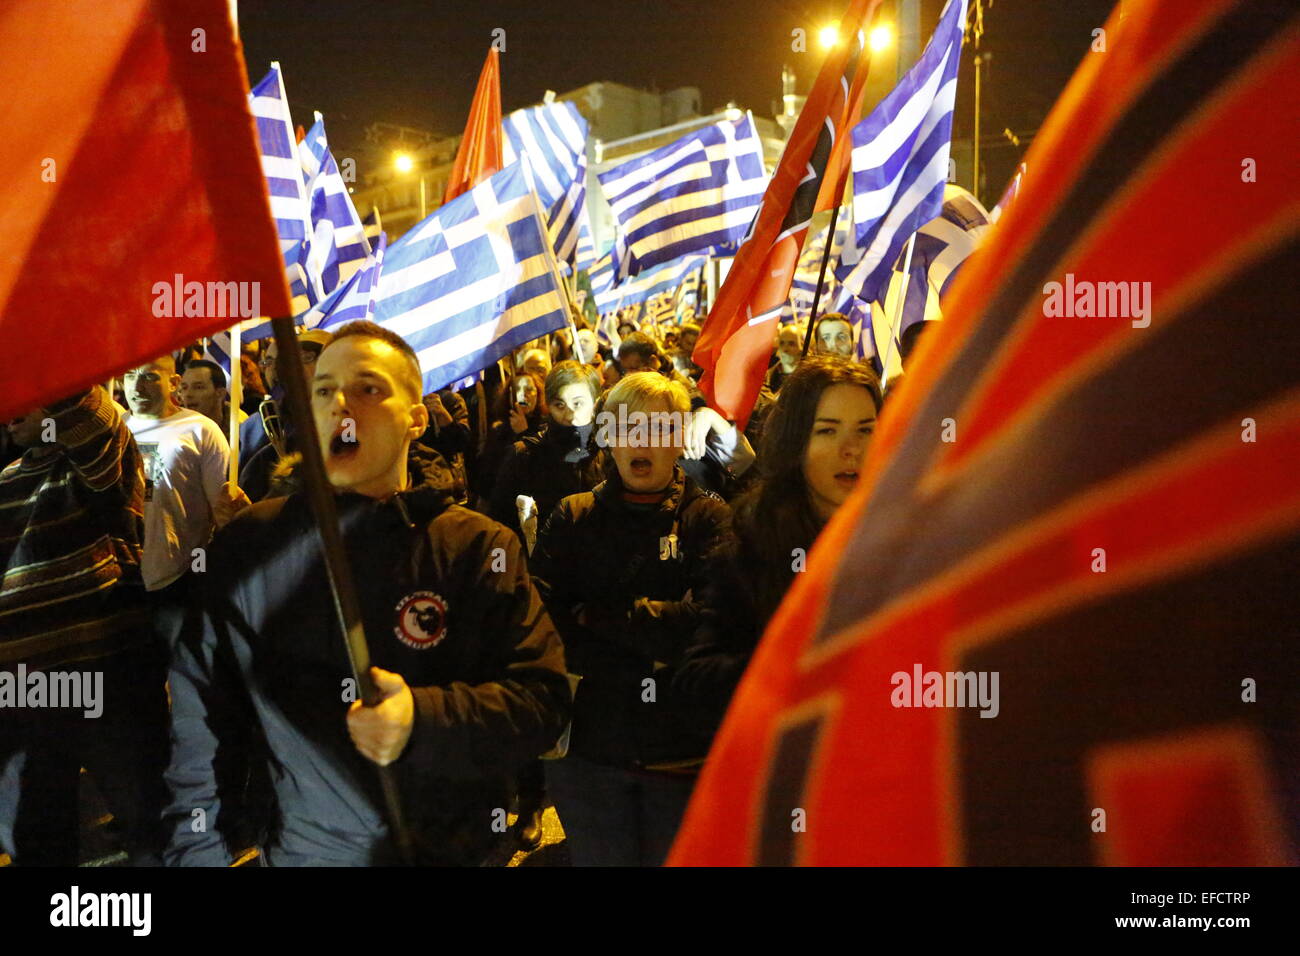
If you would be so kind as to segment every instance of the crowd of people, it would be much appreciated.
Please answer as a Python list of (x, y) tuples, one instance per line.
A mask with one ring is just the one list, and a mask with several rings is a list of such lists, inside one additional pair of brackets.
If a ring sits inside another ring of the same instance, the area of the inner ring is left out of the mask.
[(274, 340), (246, 345), (240, 361), (238, 481), (230, 481), (231, 397), (226, 372), (196, 345), (9, 422), (0, 458), (0, 674), (102, 673), (102, 716), (57, 706), (29, 706), (0, 720), (0, 849), (15, 865), (73, 865), (78, 861), (77, 786), (83, 766), (95, 777), (133, 864), (225, 865), (251, 846), (265, 865), (368, 865), (401, 861), (374, 764), (392, 768), (418, 863), (480, 864), (507, 841), (528, 850), (541, 844), (543, 809), (554, 803), (574, 865), (661, 865), (728, 704), (762, 633), (824, 525), (856, 486), (884, 396), (873, 367), (855, 359), (851, 324), (831, 313), (816, 321), (806, 356), (803, 327), (782, 327), (761, 396), (744, 430), (706, 405), (690, 358), (701, 330), (693, 324), (623, 328), (612, 346), (584, 327), (528, 343), (464, 387), (425, 394), (417, 357), (399, 336), (367, 321), (299, 334), (302, 369), (369, 645), (376, 698), (364, 703), (353, 674), (300, 472), (304, 435), (284, 399)]

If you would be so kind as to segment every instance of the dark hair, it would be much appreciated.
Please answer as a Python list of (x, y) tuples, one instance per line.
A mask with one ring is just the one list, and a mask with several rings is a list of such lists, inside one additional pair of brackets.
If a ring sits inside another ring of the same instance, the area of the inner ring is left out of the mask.
[(629, 334), (621, 339), (618, 354), (620, 360), (629, 355), (636, 355), (647, 362), (653, 357), (659, 359), (662, 367), (665, 360), (655, 342), (650, 336), (643, 332), (636, 331)]
[(588, 387), (594, 404), (600, 396), (602, 385), (600, 373), (593, 367), (570, 359), (556, 364), (545, 379), (543, 394), (548, 404), (554, 403), (558, 398), (560, 391), (571, 384), (580, 383)]
[(760, 480), (735, 504), (735, 524), (741, 561), (748, 566), (760, 619), (765, 622), (781, 600), (793, 578), (792, 551), (796, 548), (809, 549), (823, 525), (813, 510), (802, 466), (821, 396), (828, 387), (840, 384), (858, 385), (868, 390), (878, 413), (882, 403), (880, 383), (871, 367), (834, 356), (809, 356), (784, 380), (777, 402), (765, 421), (759, 452)]
[(546, 388), (545, 379), (537, 373), (520, 371), (506, 381), (496, 404), (495, 415), (498, 420), (506, 421), (510, 412), (515, 406), (514, 390), (521, 379), (532, 379), (537, 391), (537, 400), (535, 410), (527, 416), (531, 422), (542, 420), (547, 416)]
[(899, 338), (899, 353), (900, 361), (905, 368), (922, 335), (930, 325), (935, 324), (935, 320), (915, 322), (902, 331)]
[(211, 383), (215, 389), (225, 389), (227, 385), (226, 375), (220, 365), (210, 360), (202, 359), (193, 359), (186, 364), (184, 370), (187, 371), (192, 368), (206, 368), (210, 371)]
[(412, 378), (410, 382), (414, 387), (416, 402), (421, 399), (423, 392), (423, 381), (418, 356), (408, 342), (394, 332), (368, 320), (357, 320), (345, 324), (333, 332), (333, 338), (329, 345), (335, 344), (342, 339), (358, 336), (380, 340), (393, 347), (408, 359)]

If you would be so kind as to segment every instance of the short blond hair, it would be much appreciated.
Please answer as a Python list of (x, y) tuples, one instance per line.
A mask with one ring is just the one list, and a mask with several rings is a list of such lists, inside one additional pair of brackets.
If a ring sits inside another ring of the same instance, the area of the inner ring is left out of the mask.
[(611, 411), (618, 406), (624, 406), (630, 412), (649, 411), (652, 404), (666, 404), (670, 412), (675, 411), (685, 415), (691, 411), (691, 398), (683, 385), (657, 372), (649, 371), (638, 371), (625, 376), (610, 389), (603, 404), (604, 411)]

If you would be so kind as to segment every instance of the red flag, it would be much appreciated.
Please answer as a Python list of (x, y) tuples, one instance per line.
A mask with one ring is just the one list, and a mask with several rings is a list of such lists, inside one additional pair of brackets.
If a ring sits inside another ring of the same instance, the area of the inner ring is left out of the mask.
[[(150, 0), (12, 0), (0, 10), (0, 88), (4, 88), (0, 167), (10, 172), (0, 196), (0, 220), (6, 224), (7, 247), (0, 268), (0, 420), (20, 414), (234, 323), (230, 288), (264, 314), (289, 314), (289, 299), (247, 99), (246, 71), (226, 0), (200, 0), (182, 5)], [(184, 302), (187, 283), (200, 283), (203, 294)], [(208, 283), (223, 283), (218, 295), (207, 296)]]
[(500, 87), (499, 53), (493, 46), (488, 52), (471, 106), (468, 121), (449, 178), (443, 201), (444, 205), (503, 168), (502, 139), (503, 134)]
[[(1300, 729), (1291, 689), (1299, 685), (1300, 445), (1300, 374), (1292, 314), (1278, 303), (1295, 302), (1300, 204), (1291, 178), (1261, 173), (1290, 163), (1295, 148), (1288, 121), (1300, 106), (1300, 14), (1293, 5), (1257, 0), (1149, 0), (1126, 3), (1106, 26), (1109, 53), (1087, 57), (1035, 140), (1019, 199), (967, 264), (945, 303), (945, 321), (922, 341), (907, 380), (884, 414), (861, 485), (816, 542), (808, 566), (771, 622), (728, 712), (670, 858), (674, 864), (1296, 864), (1300, 852), (1292, 820), (1300, 770), (1288, 748)], [(1187, 218), (1188, 196), (1197, 197), (1194, 229)]]
[[(852, 78), (841, 77), (842, 95), (836, 103), (841, 106), (838, 115), (834, 107), (829, 117), (834, 121), (837, 132), (826, 167), (814, 212), (820, 212), (838, 208), (843, 197), (844, 189), (851, 167), (852, 138), (849, 132), (860, 120), (870, 71), (869, 59), (863, 61), (859, 68), (854, 69)], [(855, 43), (865, 47), (865, 37), (860, 34), (856, 37), (850, 36), (842, 37), (842, 42)], [(880, 16), (878, 8), (872, 22)], [(833, 224), (829, 235), (834, 234)]]
[(692, 358), (704, 371), (699, 385), (712, 406), (743, 427), (754, 405), (774, 346), (776, 321), (786, 301), (807, 227), (815, 210), (831, 206), (839, 197), (831, 191), (819, 202), (824, 176), (835, 142), (848, 135), (844, 123), (850, 112), (855, 88), (860, 108), (860, 84), (869, 67), (868, 53), (854, 39), (881, 0), (853, 0), (838, 27), (844, 40), (831, 49), (808, 97), (767, 190), (751, 232), (739, 252), (705, 322)]

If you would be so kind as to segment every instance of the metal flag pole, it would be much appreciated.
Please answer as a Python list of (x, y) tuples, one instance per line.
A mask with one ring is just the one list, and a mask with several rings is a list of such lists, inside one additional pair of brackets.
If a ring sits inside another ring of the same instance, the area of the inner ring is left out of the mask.
[(894, 343), (902, 313), (910, 281), (910, 269), (916, 233), (912, 232), (907, 244), (902, 275), (902, 286), (896, 303), (886, 347), (886, 351), (881, 365), (882, 385), (885, 384), (885, 378), (888, 374), (888, 365), (892, 354)]
[[(292, 318), (274, 317), (272, 325), (278, 353), (277, 375), (285, 390), (289, 419), (296, 423), (304, 489), (315, 520), (336, 613), (344, 636), (353, 677), (364, 706), (377, 706), (383, 698), (370, 677), (370, 657), (354, 582), (342, 541), (334, 495), (327, 478), (303, 370), (301, 351)], [(412, 845), (403, 815), (395, 776), (391, 767), (377, 766), (387, 814), (399, 852), (408, 865), (413, 863)]]
[(810, 347), (812, 334), (822, 293), (824, 281), (835, 233), (838, 227), (838, 220), (841, 206), (836, 206), (827, 229), (827, 235), (820, 266), (817, 285), (809, 316), (808, 326), (805, 335), (801, 357), (806, 358)]

